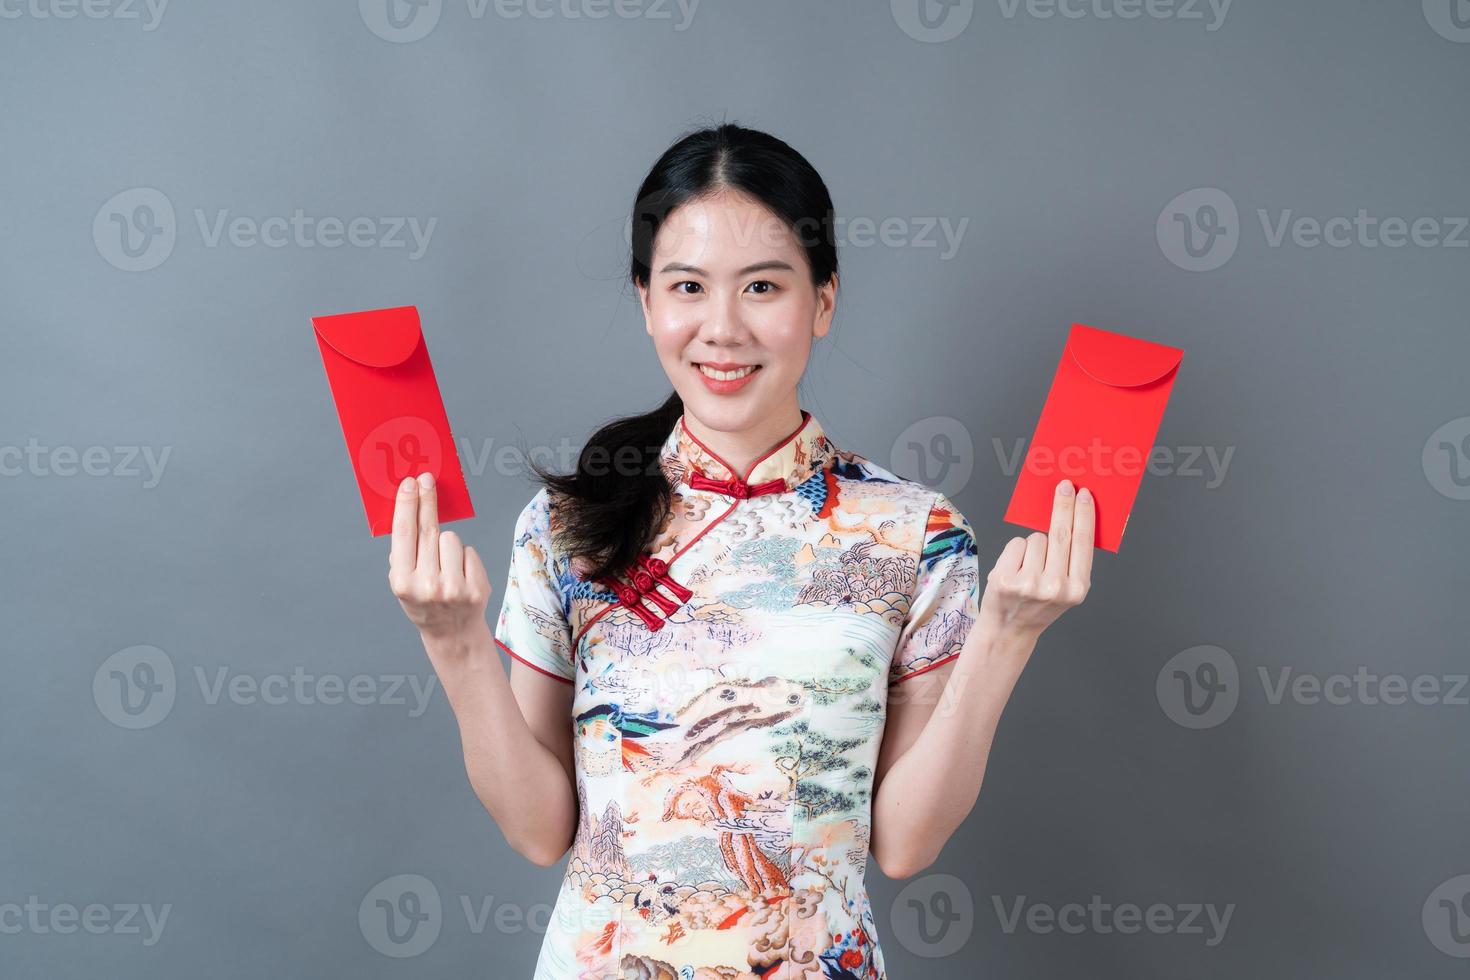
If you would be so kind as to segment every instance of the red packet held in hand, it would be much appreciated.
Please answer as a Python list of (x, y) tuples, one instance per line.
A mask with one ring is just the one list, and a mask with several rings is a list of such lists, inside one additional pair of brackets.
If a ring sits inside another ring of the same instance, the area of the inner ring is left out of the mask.
[(1096, 509), (1095, 547), (1116, 553), (1143, 477), (1182, 356), (1183, 350), (1079, 324), (1073, 324), (1004, 519), (1034, 530), (1048, 532), (1056, 486), (1064, 477), (1091, 491)]
[(423, 336), (416, 306), (311, 317), (373, 537), (390, 533), (397, 488), (404, 478), (430, 472), (435, 477), (440, 524), (475, 516)]

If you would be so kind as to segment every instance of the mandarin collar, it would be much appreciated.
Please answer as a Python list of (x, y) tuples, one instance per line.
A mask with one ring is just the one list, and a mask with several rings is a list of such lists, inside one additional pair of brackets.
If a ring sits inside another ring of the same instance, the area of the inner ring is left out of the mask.
[(802, 422), (796, 429), (778, 441), (757, 459), (748, 475), (738, 473), (720, 457), (697, 439), (687, 428), (684, 415), (680, 416), (665, 441), (660, 454), (661, 466), (671, 486), (687, 487), (691, 473), (698, 472), (714, 480), (743, 482), (748, 486), (757, 486), (776, 480), (783, 480), (788, 491), (800, 485), (817, 472), (826, 469), (836, 455), (836, 448), (827, 437), (821, 423), (808, 411), (801, 408)]

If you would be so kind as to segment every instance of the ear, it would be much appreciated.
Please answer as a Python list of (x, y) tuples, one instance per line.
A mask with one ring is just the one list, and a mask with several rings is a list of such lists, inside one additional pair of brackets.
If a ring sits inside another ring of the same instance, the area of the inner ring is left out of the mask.
[(835, 299), (838, 283), (838, 276), (834, 273), (829, 281), (818, 289), (818, 309), (814, 320), (813, 333), (816, 338), (825, 337), (829, 331), (835, 310)]
[(645, 332), (652, 336), (650, 301), (650, 291), (649, 286), (642, 284), (634, 284), (639, 294), (640, 302), (645, 323)]

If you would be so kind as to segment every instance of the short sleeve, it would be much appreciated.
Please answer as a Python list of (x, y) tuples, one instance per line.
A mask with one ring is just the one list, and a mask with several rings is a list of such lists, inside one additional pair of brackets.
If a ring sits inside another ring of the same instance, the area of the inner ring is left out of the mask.
[(544, 486), (521, 511), (517, 519), (502, 604), (494, 634), (495, 639), (508, 655), (543, 673), (571, 683), (575, 676), (568, 612), (560, 585), (559, 564), (552, 547), (550, 497)]
[(942, 494), (936, 493), (925, 519), (922, 548), (917, 557), (916, 580), (912, 599), (896, 645), (889, 671), (890, 682), (903, 681), (956, 658), (978, 616), (981, 578), (973, 531), (963, 514)]

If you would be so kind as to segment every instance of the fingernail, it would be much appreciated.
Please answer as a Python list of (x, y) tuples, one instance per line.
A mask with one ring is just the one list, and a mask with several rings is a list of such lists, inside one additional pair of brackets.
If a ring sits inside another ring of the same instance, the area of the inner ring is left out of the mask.
[(432, 473), (426, 472), (419, 475), (418, 479), (419, 485), (425, 489), (431, 489), (434, 485), (434, 479)]
[(1082, 488), (1078, 493), (1079, 499), (1086, 499), (1091, 500), (1092, 496), (1090, 490), (1086, 488)]
[(1064, 496), (1069, 496), (1074, 492), (1074, 488), (1070, 479), (1065, 479), (1059, 483), (1059, 491)]
[(399, 488), (400, 492), (406, 493), (413, 489), (415, 485), (415, 481), (413, 477), (406, 477), (401, 483)]

